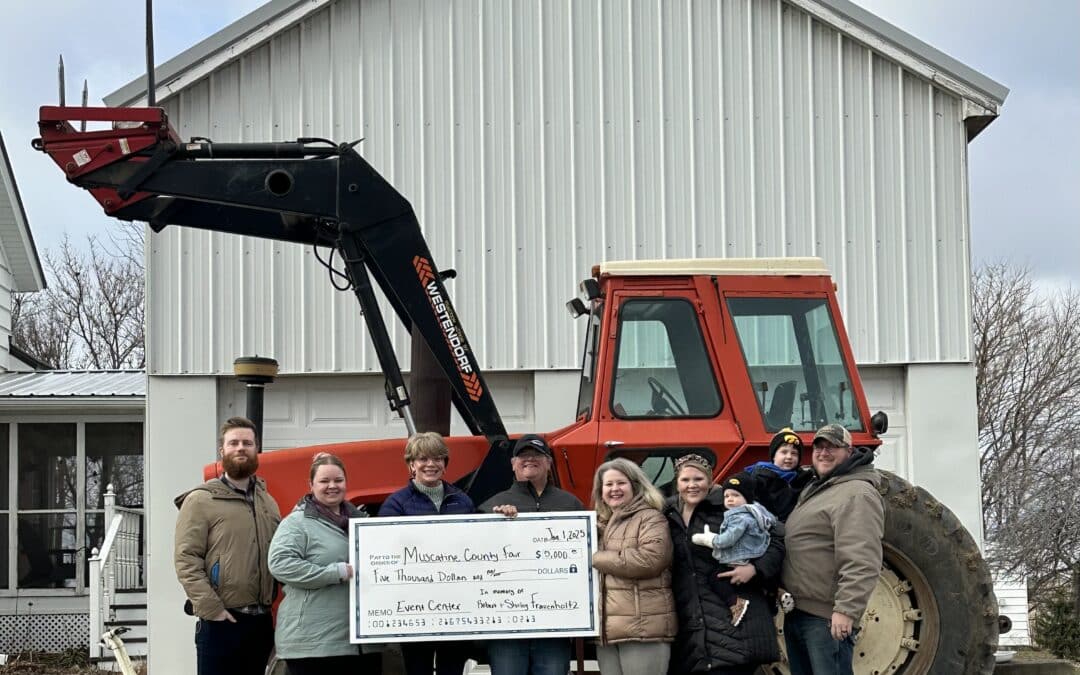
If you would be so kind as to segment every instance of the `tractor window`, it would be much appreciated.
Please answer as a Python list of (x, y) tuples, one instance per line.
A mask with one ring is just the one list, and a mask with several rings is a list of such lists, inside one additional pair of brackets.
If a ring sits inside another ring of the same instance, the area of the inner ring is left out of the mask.
[(581, 377), (576, 415), (576, 419), (587, 419), (591, 416), (595, 387), (597, 353), (600, 328), (604, 303), (596, 301), (589, 315), (582, 364)]
[(625, 301), (620, 308), (615, 374), (611, 400), (612, 413), (621, 418), (690, 417), (711, 417), (720, 413), (721, 403), (714, 373), (708, 357), (696, 313), (689, 302), (679, 299), (643, 299)]
[(767, 429), (773, 432), (789, 425), (797, 430), (812, 431), (828, 423), (838, 423), (853, 431), (863, 428), (851, 387), (851, 383), (825, 298), (729, 298), (728, 302), (756, 397)]
[(684, 447), (642, 448), (613, 451), (604, 458), (604, 462), (617, 457), (623, 457), (639, 464), (649, 481), (666, 497), (676, 494), (674, 463), (677, 458), (690, 453), (698, 454), (711, 461), (715, 467), (716, 461), (715, 453), (709, 448), (688, 446)]

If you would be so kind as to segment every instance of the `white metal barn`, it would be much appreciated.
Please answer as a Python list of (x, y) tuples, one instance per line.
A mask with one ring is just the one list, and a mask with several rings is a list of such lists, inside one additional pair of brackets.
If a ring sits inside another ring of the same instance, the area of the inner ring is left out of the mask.
[[(845, 0), (503, 1), (275, 0), (158, 68), (158, 96), (180, 134), (224, 141), (292, 140), (300, 136), (363, 141), (361, 152), (413, 202), (440, 267), (458, 269), (454, 299), (511, 432), (553, 429), (572, 420), (580, 335), (562, 307), (593, 264), (609, 259), (820, 255), (832, 269), (872, 409), (888, 411), (892, 425), (879, 462), (939, 495), (980, 538), (975, 386), (972, 360), (967, 145), (997, 114), (1008, 92), (1000, 85)], [(151, 668), (181, 673), (193, 665), (191, 626), (172, 567), (173, 497), (199, 480), (201, 465), (212, 460), (218, 420), (243, 410), (243, 392), (230, 377), (234, 357), (256, 355), (276, 357), (284, 374), (267, 393), (267, 448), (404, 434), (384, 406), (381, 378), (353, 296), (334, 292), (309, 248), (169, 227), (148, 245), (147, 529)], [(141, 78), (106, 98), (109, 105), (138, 105), (146, 100)], [(394, 329), (401, 356), (408, 357), (403, 329)]]

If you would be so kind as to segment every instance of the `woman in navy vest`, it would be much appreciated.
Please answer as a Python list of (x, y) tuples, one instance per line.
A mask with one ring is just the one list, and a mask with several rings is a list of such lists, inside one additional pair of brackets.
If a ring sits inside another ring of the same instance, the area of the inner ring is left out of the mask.
[[(460, 514), (470, 514), (476, 511), (472, 501), (465, 493), (443, 478), (449, 459), (449, 450), (440, 434), (433, 432), (422, 432), (411, 437), (406, 444), (404, 459), (410, 473), (410, 480), (404, 487), (389, 496), (378, 512), (378, 516), (414, 516)], [(410, 643), (402, 652), (407, 675), (432, 675), (433, 666), (437, 675), (461, 675), (468, 656), (467, 642)]]

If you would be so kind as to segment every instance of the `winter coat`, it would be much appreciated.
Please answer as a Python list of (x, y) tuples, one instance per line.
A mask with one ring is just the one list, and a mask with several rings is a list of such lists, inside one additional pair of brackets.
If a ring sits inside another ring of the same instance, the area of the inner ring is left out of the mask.
[(609, 520), (601, 525), (597, 552), (593, 556), (593, 565), (601, 574), (603, 605), (601, 644), (611, 644), (623, 642), (671, 642), (678, 631), (672, 591), (670, 566), (672, 555), (670, 532), (663, 514), (639, 497), (624, 508), (615, 509)]
[(407, 516), (430, 515), (465, 514), (475, 513), (476, 509), (469, 496), (452, 484), (443, 480), (444, 496), (441, 506), (438, 510), (430, 497), (419, 490), (411, 479), (406, 486), (391, 494), (384, 502), (378, 512), (378, 516)]
[(201, 619), (211, 619), (227, 608), (238, 608), (256, 604), (267, 606), (272, 605), (275, 595), (275, 582), (267, 567), (267, 553), (271, 540), (281, 519), (278, 505), (266, 490), (265, 480), (253, 476), (254, 485), (252, 502), (216, 477), (193, 489), (176, 497), (174, 502), (179, 510), (174, 537), (174, 561), (177, 577), (191, 603), (194, 614)]
[(506, 490), (495, 495), (482, 503), (479, 509), (480, 513), (489, 513), (494, 506), (505, 505), (513, 505), (522, 513), (557, 511), (571, 511), (584, 510), (584, 505), (576, 496), (549, 483), (539, 496), (529, 481), (516, 481)]
[[(278, 609), (275, 633), (275, 644), (278, 656), (284, 659), (341, 656), (358, 654), (357, 646), (350, 643), (349, 630), (349, 588), (343, 566), (348, 562), (348, 534), (322, 514), (310, 494), (305, 496), (281, 523), (270, 545), (269, 570), (284, 586), (284, 598)], [(368, 514), (345, 502), (350, 517), (363, 517)]]
[(840, 612), (859, 622), (879, 578), (882, 561), (882, 540), (884, 528), (884, 503), (877, 489), (881, 477), (873, 466), (873, 451), (867, 448), (856, 448), (850, 458), (822, 480), (816, 480), (806, 487), (787, 522), (787, 557), (784, 562), (782, 579), (785, 588), (794, 597), (796, 608), (818, 617), (829, 618), (833, 612)]
[(801, 468), (791, 471), (786, 471), (772, 463), (761, 461), (743, 469), (754, 478), (754, 499), (770, 511), (780, 522), (785, 522), (797, 503), (800, 492), (813, 477), (813, 471), (808, 468)]
[(769, 548), (763, 556), (751, 562), (757, 572), (749, 583), (735, 587), (739, 595), (750, 600), (746, 614), (738, 627), (731, 626), (730, 609), (717, 592), (712, 580), (722, 569), (712, 557), (711, 549), (691, 543), (691, 535), (703, 532), (706, 523), (713, 530), (719, 530), (724, 511), (722, 491), (715, 488), (695, 509), (688, 526), (684, 525), (678, 495), (668, 500), (665, 511), (672, 537), (673, 549), (672, 575), (679, 630), (672, 648), (669, 674), (674, 675), (723, 672), (724, 668), (765, 664), (779, 660), (779, 645), (773, 619), (774, 604), (769, 595), (779, 576), (784, 552), (784, 530), (782, 524), (776, 523), (771, 530)]
[(769, 529), (776, 522), (776, 518), (761, 504), (751, 503), (725, 511), (720, 531), (715, 536), (713, 542), (713, 558), (722, 564), (740, 563), (758, 558), (766, 552), (770, 540)]

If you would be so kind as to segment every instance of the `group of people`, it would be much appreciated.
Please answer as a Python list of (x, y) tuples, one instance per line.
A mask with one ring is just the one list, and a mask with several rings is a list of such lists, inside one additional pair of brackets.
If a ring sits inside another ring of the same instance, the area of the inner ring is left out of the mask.
[[(858, 623), (880, 574), (884, 512), (871, 450), (853, 447), (849, 431), (834, 423), (816, 433), (809, 467), (801, 467), (804, 443), (788, 428), (773, 437), (769, 461), (759, 462), (713, 486), (714, 465), (700, 453), (681, 456), (674, 463), (675, 494), (666, 500), (637, 464), (623, 457), (606, 461), (595, 472), (592, 496), (600, 536), (591, 563), (600, 575), (602, 618), (596, 658), (604, 675), (743, 674), (781, 658), (773, 617), (784, 610), (784, 638), (792, 675), (850, 673)], [(346, 468), (339, 458), (322, 452), (313, 459), (309, 476), (310, 490), (284, 519), (259, 477), (255, 425), (243, 418), (230, 418), (222, 427), (219, 443), (223, 474), (176, 498), (179, 514), (175, 542), (175, 569), (189, 600), (187, 611), (197, 617), (196, 642), (199, 675), (261, 673), (273, 646), (291, 674), (364, 672), (366, 657), (349, 639), (347, 583), (356, 572), (348, 562), (348, 519), (369, 515), (346, 500)], [(511, 518), (521, 513), (584, 510), (581, 500), (551, 483), (553, 454), (543, 437), (529, 434), (518, 439), (512, 450), (513, 485), (476, 507), (468, 495), (444, 479), (450, 453), (441, 436), (430, 432), (411, 436), (404, 450), (409, 482), (382, 503), (378, 516), (496, 513)], [(572, 643), (563, 637), (488, 641), (486, 648), (493, 675), (567, 675)], [(460, 675), (470, 654), (469, 642), (412, 643), (402, 652), (407, 675)], [(284, 590), (275, 627), (270, 615), (279, 582)]]
[(804, 443), (790, 428), (777, 433), (770, 445), (770, 460), (756, 463), (713, 488), (714, 465), (700, 454), (687, 454), (674, 461), (676, 494), (662, 503), (637, 464), (618, 459), (599, 467), (594, 495), (602, 537), (593, 565), (603, 573), (605, 613), (599, 658), (601, 673), (621, 675), (716, 673), (745, 675), (781, 658), (774, 620), (777, 611), (784, 611), (784, 640), (792, 675), (850, 674), (858, 625), (881, 571), (884, 510), (871, 449), (853, 447), (850, 431), (831, 423), (815, 433), (809, 467), (800, 467)]

